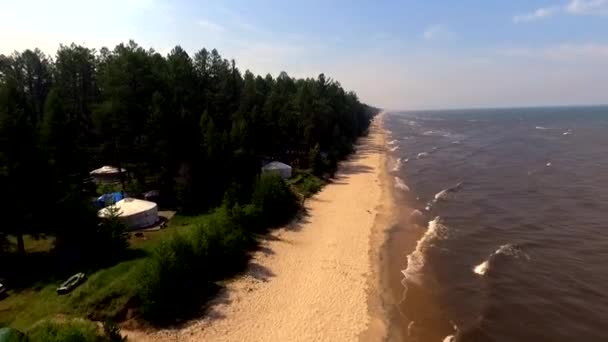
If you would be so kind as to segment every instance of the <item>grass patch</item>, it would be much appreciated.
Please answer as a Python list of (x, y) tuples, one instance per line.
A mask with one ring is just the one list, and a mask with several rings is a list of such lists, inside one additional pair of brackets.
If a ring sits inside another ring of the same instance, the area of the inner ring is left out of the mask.
[[(131, 236), (128, 252), (132, 257), (104, 268), (87, 272), (87, 280), (70, 294), (60, 296), (56, 294), (56, 288), (64, 279), (43, 279), (24, 289), (9, 289), (9, 296), (0, 301), (0, 327), (9, 325), (20, 330), (27, 330), (41, 320), (49, 319), (61, 315), (84, 317), (102, 321), (108, 318), (115, 318), (125, 314), (124, 310), (136, 295), (138, 277), (145, 264), (150, 261), (152, 251), (163, 241), (168, 239), (175, 234), (189, 232), (208, 219), (208, 215), (190, 217), (177, 215), (170, 222), (166, 229), (150, 232), (145, 232), (143, 237)], [(42, 243), (38, 242), (37, 249), (40, 254), (41, 250), (49, 251), (52, 243), (41, 249)], [(30, 243), (37, 240), (28, 238), (26, 244), (27, 250), (31, 251)]]

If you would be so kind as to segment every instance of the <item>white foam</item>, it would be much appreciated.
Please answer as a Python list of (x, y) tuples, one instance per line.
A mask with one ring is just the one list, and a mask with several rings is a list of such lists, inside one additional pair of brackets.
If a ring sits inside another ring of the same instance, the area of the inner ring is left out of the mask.
[(430, 154), (427, 152), (421, 152), (417, 154), (417, 158), (420, 159), (428, 156)]
[(570, 135), (573, 133), (571, 131), (567, 131), (562, 134), (564, 135)]
[(396, 152), (394, 151), (398, 150), (399, 146), (395, 146), (389, 149), (390, 152)]
[[(452, 334), (447, 336), (441, 341), (446, 342), (452, 342), (456, 341), (455, 334)], [(459, 330), (457, 326), (454, 322), (450, 321), (450, 323), (451, 323), (455, 333), (458, 333)]]
[(546, 167), (548, 167), (552, 166), (552, 163), (551, 162), (547, 162), (546, 165)]
[(462, 186), (463, 182), (459, 182), (454, 186), (444, 189), (434, 195), (434, 199), (430, 202), (429, 202), (425, 208), (425, 210), (429, 211), (433, 205), (442, 200), (446, 200), (451, 192), (455, 192), (456, 191)]
[(473, 268), (473, 272), (481, 276), (484, 276), (490, 268), (493, 260), (497, 255), (503, 255), (510, 256), (516, 258), (524, 257), (525, 259), (530, 260), (530, 256), (525, 253), (518, 247), (512, 244), (506, 244), (502, 245), (495, 251), (485, 260), (481, 263)]
[(394, 172), (396, 172), (400, 170), (402, 165), (402, 160), (401, 158), (397, 158), (391, 170)]
[(450, 190), (450, 188), (449, 188), (441, 191), (436, 194), (435, 193), (434, 200), (437, 201), (446, 199), (448, 194)]
[(547, 130), (548, 128), (541, 126), (536, 126), (535, 129), (540, 130)]
[(387, 143), (389, 145), (394, 145), (398, 143), (398, 140), (392, 140)]
[(395, 181), (395, 187), (401, 190), (406, 191), (410, 191), (410, 189), (401, 178), (397, 177), (394, 177)]
[(473, 271), (474, 273), (482, 276), (485, 275), (485, 274), (489, 268), (489, 260), (485, 260), (480, 264), (474, 267)]
[(420, 273), (425, 264), (425, 251), (432, 245), (434, 241), (446, 238), (448, 233), (447, 227), (441, 223), (441, 218), (438, 216), (428, 223), (428, 227), (424, 235), (418, 240), (414, 251), (407, 256), (407, 268), (401, 271), (404, 276), (405, 281), (421, 285)]

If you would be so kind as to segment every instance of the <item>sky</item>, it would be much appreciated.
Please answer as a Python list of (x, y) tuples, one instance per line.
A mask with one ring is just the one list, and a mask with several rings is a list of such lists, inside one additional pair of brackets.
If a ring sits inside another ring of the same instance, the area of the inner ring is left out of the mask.
[(235, 59), (241, 71), (248, 69), (255, 73), (278, 75), (282, 70), (295, 77), (315, 77), (322, 72), (358, 94), (363, 102), (388, 109), (419, 109), (608, 104), (608, 0), (442, 0), (409, 1), (319, 0), (297, 1), (267, 0), (171, 0), (0, 0), (0, 53), (4, 54), (36, 47), (53, 57), (60, 44), (77, 43), (91, 48), (112, 47), (132, 39), (142, 46), (167, 54), (177, 44), (193, 54), (202, 48), (217, 48), (224, 58)]

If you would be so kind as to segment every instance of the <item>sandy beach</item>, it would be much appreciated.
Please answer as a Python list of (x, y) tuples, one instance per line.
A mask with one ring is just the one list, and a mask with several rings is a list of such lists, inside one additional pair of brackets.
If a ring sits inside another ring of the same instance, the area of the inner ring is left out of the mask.
[(287, 227), (274, 231), (264, 241), (260, 250), (255, 253), (248, 269), (244, 274), (229, 282), (219, 296), (211, 302), (205, 315), (181, 328), (151, 332), (126, 331), (130, 341), (329, 341), (383, 340), (386, 332), (379, 292), (379, 249), (383, 245), (388, 224), (386, 220), (387, 178), (385, 174), (384, 136), (380, 116), (374, 120), (369, 136), (361, 139), (353, 156), (341, 164), (335, 180), (305, 204), (306, 214)]

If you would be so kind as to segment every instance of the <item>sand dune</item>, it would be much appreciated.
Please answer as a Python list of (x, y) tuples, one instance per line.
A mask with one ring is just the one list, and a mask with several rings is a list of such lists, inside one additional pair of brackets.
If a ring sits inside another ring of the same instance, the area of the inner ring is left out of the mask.
[(380, 247), (383, 228), (375, 224), (383, 193), (384, 139), (376, 118), (369, 137), (361, 139), (356, 154), (342, 164), (334, 182), (325, 187), (321, 192), (306, 202), (306, 215), (289, 226), (274, 232), (265, 240), (260, 251), (256, 253), (247, 272), (229, 283), (226, 288), (211, 304), (205, 316), (180, 329), (151, 332), (127, 332), (130, 341), (347, 341), (379, 339), (383, 333), (382, 318), (378, 316), (379, 310), (370, 308), (377, 301), (373, 298), (378, 270), (374, 262), (375, 248)]

